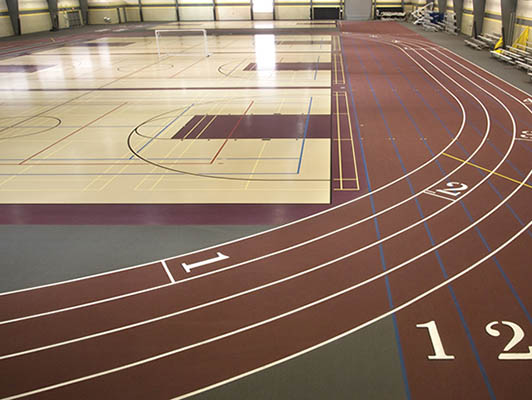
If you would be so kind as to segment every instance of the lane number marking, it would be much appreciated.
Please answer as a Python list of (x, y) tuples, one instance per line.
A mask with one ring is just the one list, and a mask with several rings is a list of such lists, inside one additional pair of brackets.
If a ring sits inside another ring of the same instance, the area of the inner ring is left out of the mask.
[(522, 341), (525, 335), (521, 327), (515, 323), (510, 321), (494, 321), (487, 324), (485, 328), (486, 332), (491, 336), (496, 337), (500, 337), (500, 331), (494, 328), (494, 326), (499, 324), (509, 326), (513, 331), (513, 336), (511, 340), (507, 343), (503, 350), (498, 356), (498, 360), (532, 360), (532, 346), (528, 346), (528, 353), (510, 352), (516, 345)]
[[(506, 326), (512, 329), (513, 335), (502, 351), (498, 356), (498, 360), (532, 360), (532, 346), (528, 346), (528, 352), (523, 353), (517, 352), (512, 352), (510, 351), (524, 339), (525, 334), (522, 328), (514, 322), (508, 321), (491, 321), (484, 327), (487, 334), (493, 337), (498, 337), (502, 334), (499, 329), (495, 328), (496, 325), (501, 325)], [(454, 360), (455, 356), (446, 353), (435, 321), (433, 320), (425, 323), (417, 324), (415, 328), (426, 328), (433, 348), (434, 354), (426, 356), (430, 360)]]
[(448, 182), (445, 188), (440, 188), (433, 190), (428, 189), (424, 191), (427, 194), (446, 199), (446, 200), (453, 201), (457, 199), (460, 195), (464, 194), (468, 187), (466, 184), (459, 182)]
[(205, 260), (190, 264), (182, 263), (182, 267), (188, 274), (192, 269), (197, 268), (203, 266), (230, 258), (230, 257), (223, 254), (219, 252), (217, 252), (217, 256), (216, 257)]
[(468, 189), (468, 185), (458, 182), (449, 182), (446, 184), (447, 188), (443, 189), (436, 189), (435, 191), (442, 194), (452, 196), (456, 198), (464, 191)]
[(517, 140), (521, 140), (532, 141), (532, 131), (528, 130), (524, 130), (525, 131), (522, 131), (518, 138), (515, 139)]
[(450, 360), (455, 359), (455, 356), (446, 354), (437, 327), (435, 320), (425, 323), (416, 325), (417, 328), (424, 328), (428, 329), (428, 333), (431, 341), (434, 352), (434, 355), (428, 355), (428, 360)]

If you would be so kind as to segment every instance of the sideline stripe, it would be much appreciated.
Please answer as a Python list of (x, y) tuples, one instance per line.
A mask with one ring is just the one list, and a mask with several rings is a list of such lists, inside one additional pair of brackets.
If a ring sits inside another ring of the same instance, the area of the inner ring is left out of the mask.
[[(474, 167), (492, 174), (497, 176), (519, 184), (521, 182), (517, 180), (504, 175), (490, 170), (473, 163), (463, 160), (458, 157), (445, 153), (441, 153), (444, 155), (455, 160), (466, 164)], [(532, 185), (531, 185), (524, 183), (523, 186), (532, 189)]]

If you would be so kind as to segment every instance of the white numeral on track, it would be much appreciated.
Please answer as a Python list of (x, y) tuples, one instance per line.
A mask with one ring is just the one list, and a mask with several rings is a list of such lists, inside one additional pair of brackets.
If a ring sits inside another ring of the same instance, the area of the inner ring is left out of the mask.
[(532, 141), (532, 131), (528, 130), (523, 130), (519, 136), (519, 137), (515, 139), (518, 140)]
[(507, 344), (497, 358), (500, 360), (532, 360), (532, 346), (528, 346), (528, 353), (524, 353), (508, 352), (513, 348), (519, 343), (521, 342), (525, 335), (521, 327), (514, 322), (506, 321), (498, 322), (500, 321), (494, 321), (487, 324), (485, 328), (486, 332), (491, 336), (496, 337), (500, 337), (500, 331), (494, 328), (494, 326), (500, 324), (505, 325), (509, 327), (513, 330), (513, 337)]
[(455, 359), (455, 356), (446, 354), (435, 321), (429, 321), (429, 322), (421, 324), (416, 325), (417, 328), (427, 328), (431, 342), (433, 347), (434, 353), (433, 355), (428, 355), (428, 360), (450, 360)]
[(455, 197), (458, 197), (463, 192), (468, 189), (468, 185), (458, 182), (449, 182), (446, 184), (447, 188), (443, 189), (436, 189), (436, 192), (443, 194), (448, 195)]

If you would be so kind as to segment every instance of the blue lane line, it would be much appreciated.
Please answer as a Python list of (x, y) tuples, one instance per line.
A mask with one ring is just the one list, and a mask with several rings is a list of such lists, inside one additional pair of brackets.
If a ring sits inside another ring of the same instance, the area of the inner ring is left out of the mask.
[[(357, 110), (352, 88), (348, 66), (347, 62), (344, 67), (346, 72), (347, 82), (355, 120), (355, 124), (359, 142), (366, 180), (368, 187), (368, 193), (372, 192), (366, 159), (365, 155), (363, 142), (361, 136)], [(392, 318), (400, 363), (405, 392), (407, 399), (411, 400), (411, 394), (409, 386), (401, 343), (395, 313), (393, 313)], [(391, 309), (393, 308), (393, 301), (388, 276), (385, 276), (385, 281), (387, 292), (388, 301)], [(381, 258), (381, 263), (384, 270), (386, 270), (386, 266), (382, 244), (379, 244), (379, 251)], [(380, 240), (380, 232), (377, 217), (373, 217), (374, 223), (378, 240)], [(371, 193), (369, 197), (373, 215), (376, 213), (373, 196)], [(340, 47), (344, 60), (346, 60), (343, 47), (343, 38), (340, 36)]]
[(303, 152), (309, 125), (310, 113), (313, 99), (311, 96), (310, 99), (307, 116), (305, 124), (303, 140), (300, 152), (298, 165), (296, 173), (299, 174), (301, 165)]
[[(477, 362), (479, 368), (491, 398), (496, 399), (495, 394), (484, 366), (481, 360), (473, 338), (460, 306), (452, 285), (447, 285), (456, 309)], [(419, 136), (423, 139), (425, 138), (406, 107), (398, 93), (386, 74), (384, 73), (380, 64), (377, 60), (372, 51), (372, 58), (385, 78), (392, 91), (414, 127)], [(434, 252), (445, 280), (449, 277), (445, 267), (437, 248)], [(407, 172), (395, 142), (392, 140), (395, 153), (399, 160), (404, 173), (406, 174)], [(432, 247), (436, 246), (426, 220), (423, 224)], [(379, 110), (386, 126), (388, 136), (392, 138), (391, 132), (385, 119), (379, 103)], [(424, 216), (421, 206), (416, 196), (415, 200), (419, 215), (423, 220)], [(428, 149), (431, 156), (435, 155), (425, 139), (423, 140), (424, 145)], [(416, 194), (409, 178), (407, 178), (411, 193)], [(443, 175), (446, 175), (438, 161), (439, 160), (435, 160)], [(396, 65), (397, 69), (402, 73)]]
[[(184, 110), (175, 118), (169, 123), (153, 137), (140, 148), (135, 152), (140, 153), (140, 151), (141, 151), (160, 135), (170, 126), (176, 121), (186, 112), (192, 107), (195, 105), (191, 104)], [(136, 155), (132, 155), (129, 159), (129, 160), (133, 159)]]

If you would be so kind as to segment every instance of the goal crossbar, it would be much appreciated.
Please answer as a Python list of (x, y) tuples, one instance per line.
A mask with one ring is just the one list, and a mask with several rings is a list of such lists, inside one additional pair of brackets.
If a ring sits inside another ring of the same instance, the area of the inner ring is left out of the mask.
[(209, 57), (211, 55), (209, 52), (207, 40), (207, 33), (206, 29), (201, 29), (197, 28), (199, 29), (165, 29), (155, 30), (155, 35), (157, 50), (159, 58), (161, 57), (161, 51), (160, 44), (159, 40), (161, 35), (161, 32), (200, 32), (203, 34), (204, 44), (204, 53), (205, 57)]

